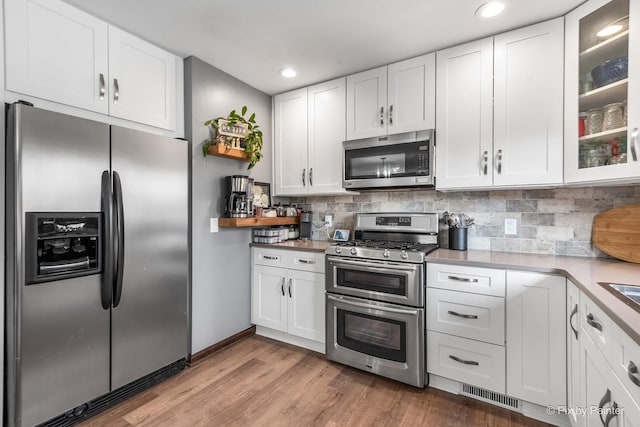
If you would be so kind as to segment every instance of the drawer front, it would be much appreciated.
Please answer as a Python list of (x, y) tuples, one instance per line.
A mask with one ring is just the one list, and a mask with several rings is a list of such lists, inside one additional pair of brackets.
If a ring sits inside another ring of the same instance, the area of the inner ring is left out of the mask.
[(613, 323), (607, 315), (590, 299), (586, 296), (584, 292), (580, 293), (580, 307), (579, 311), (580, 319), (580, 324), (606, 358), (609, 363), (612, 363), (612, 341)]
[(505, 345), (505, 302), (504, 298), (429, 288), (427, 292), (427, 329), (434, 331), (490, 343), (498, 345)]
[(616, 325), (614, 325), (612, 335), (612, 363), (614, 370), (625, 387), (637, 403), (640, 403), (640, 345), (632, 339), (622, 330)]
[(427, 372), (440, 376), (504, 394), (506, 389), (505, 366), (505, 351), (504, 347), (453, 336), (431, 331), (427, 331)]
[(290, 251), (290, 257), (289, 259), (291, 264), (287, 267), (294, 269), (325, 274), (325, 254), (320, 252), (298, 251)]
[(427, 264), (427, 287), (431, 288), (435, 288), (503, 297), (505, 296), (505, 290), (506, 274), (505, 270), (461, 266), (457, 265), (435, 264)]
[(280, 267), (289, 267), (291, 262), (288, 251), (259, 247), (253, 247), (253, 263), (256, 265), (260, 265)]

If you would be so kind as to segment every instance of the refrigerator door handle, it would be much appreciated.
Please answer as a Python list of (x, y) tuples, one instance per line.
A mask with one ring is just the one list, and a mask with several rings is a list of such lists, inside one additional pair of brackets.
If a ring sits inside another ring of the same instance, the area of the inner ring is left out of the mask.
[(116, 228), (115, 232), (116, 236), (116, 249), (115, 278), (115, 286), (113, 296), (113, 307), (115, 308), (119, 305), (122, 295), (122, 290), (124, 262), (125, 243), (124, 234), (124, 216), (121, 181), (118, 172), (113, 171), (114, 194), (115, 204), (114, 208), (115, 212), (115, 220)]
[(110, 175), (109, 171), (104, 170), (102, 174), (101, 181), (101, 187), (102, 208), (104, 215), (103, 246), (104, 254), (102, 283), (100, 288), (101, 302), (103, 309), (107, 310), (111, 307), (113, 291), (113, 275), (114, 271), (113, 260), (113, 238), (112, 234), (113, 230), (112, 223), (113, 204)]

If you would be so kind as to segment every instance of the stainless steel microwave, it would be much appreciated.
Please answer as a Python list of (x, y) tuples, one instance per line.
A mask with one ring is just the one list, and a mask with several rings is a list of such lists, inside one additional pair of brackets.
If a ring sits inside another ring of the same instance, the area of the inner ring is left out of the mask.
[(431, 187), (435, 185), (434, 166), (434, 130), (429, 130), (348, 141), (343, 141), (343, 188), (350, 189), (403, 188), (410, 187)]

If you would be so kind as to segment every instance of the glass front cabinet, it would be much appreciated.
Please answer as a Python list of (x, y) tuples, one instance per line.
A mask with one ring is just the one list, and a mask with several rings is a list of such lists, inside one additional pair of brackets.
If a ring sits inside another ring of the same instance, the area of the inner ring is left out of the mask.
[(565, 74), (565, 180), (568, 184), (591, 182), (640, 182), (640, 143), (638, 134), (640, 126), (640, 0), (590, 0), (566, 16)]

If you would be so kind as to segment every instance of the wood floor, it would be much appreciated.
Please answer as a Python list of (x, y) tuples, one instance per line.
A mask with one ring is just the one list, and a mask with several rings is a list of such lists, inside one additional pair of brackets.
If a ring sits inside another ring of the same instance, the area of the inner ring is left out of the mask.
[(207, 358), (195, 366), (85, 422), (81, 426), (104, 426), (115, 427), (138, 426), (343, 426), (541, 426), (546, 425), (513, 412), (471, 399), (430, 388), (419, 389), (328, 361), (320, 354), (257, 336), (251, 336)]

